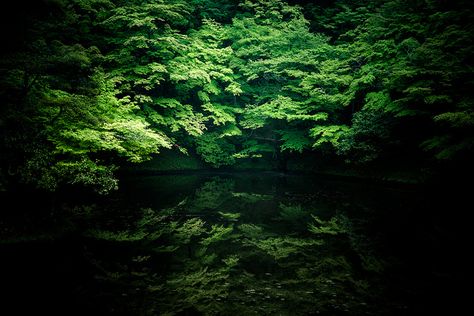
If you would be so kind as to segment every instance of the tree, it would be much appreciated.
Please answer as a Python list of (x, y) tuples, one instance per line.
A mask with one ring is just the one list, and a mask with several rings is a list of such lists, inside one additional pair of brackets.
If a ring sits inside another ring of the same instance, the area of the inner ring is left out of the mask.
[[(311, 144), (319, 145), (322, 135), (314, 130), (328, 128), (340, 124), (341, 111), (348, 102), (350, 97), (342, 93), (342, 87), (348, 84), (350, 78), (347, 74), (348, 67), (341, 60), (342, 50), (335, 49), (329, 43), (327, 37), (319, 34), (312, 34), (309, 30), (309, 22), (304, 18), (300, 7), (288, 5), (282, 1), (247, 1), (242, 4), (244, 11), (234, 21), (229, 31), (235, 53), (233, 64), (236, 73), (241, 74), (240, 80), (244, 91), (241, 98), (246, 110), (241, 117), (240, 125), (249, 131), (245, 136), (251, 141), (244, 142), (240, 156), (259, 155), (273, 147), (270, 152), (284, 160), (283, 152), (301, 152), (312, 147)], [(311, 137), (317, 138), (315, 143)], [(323, 137), (329, 137), (326, 132)], [(340, 68), (334, 73), (335, 68)]]
[[(3, 169), (14, 175), (19, 175), (25, 181), (46, 189), (53, 190), (61, 183), (78, 183), (91, 186), (101, 193), (105, 193), (117, 187), (117, 180), (113, 177), (114, 163), (113, 154), (136, 163), (145, 160), (162, 147), (171, 147), (170, 138), (158, 131), (152, 131), (143, 117), (137, 113), (138, 108), (135, 102), (128, 96), (120, 96), (115, 89), (115, 83), (100, 69), (104, 57), (96, 46), (85, 47), (78, 43), (67, 44), (67, 39), (61, 32), (62, 23), (53, 22), (58, 16), (54, 16), (50, 19), (37, 21), (39, 34), (34, 34), (34, 40), (23, 53), (12, 55), (5, 59), (2, 68), (2, 98), (5, 105), (2, 138), (2, 151), (9, 154), (2, 159)], [(59, 11), (58, 15), (69, 23), (79, 23), (73, 7), (68, 7), (63, 11)], [(94, 5), (97, 1), (89, 2), (73, 1), (70, 5)], [(71, 36), (88, 39), (80, 30)]]

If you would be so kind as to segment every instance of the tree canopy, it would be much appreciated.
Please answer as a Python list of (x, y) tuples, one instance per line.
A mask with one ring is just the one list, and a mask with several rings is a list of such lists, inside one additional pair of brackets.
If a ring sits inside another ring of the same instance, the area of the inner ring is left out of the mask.
[(18, 180), (49, 190), (64, 184), (82, 184), (104, 194), (117, 187), (115, 170), (126, 161), (139, 163), (150, 159), (165, 149), (178, 151), (183, 155), (196, 154), (211, 167), (232, 166), (245, 159), (284, 160), (289, 156), (301, 157), (315, 152), (352, 164), (369, 165), (385, 159), (398, 162), (415, 160), (426, 166), (440, 160), (455, 164), (472, 158), (474, 142), (473, 82), (473, 10), (469, 1), (452, 2), (424, 0), (357, 1), (341, 0), (320, 3), (276, 0), (217, 1), (145, 0), (45, 0), (22, 13), (14, 12), (18, 36), (7, 36), (0, 64), (1, 135), (0, 180), (6, 186)]

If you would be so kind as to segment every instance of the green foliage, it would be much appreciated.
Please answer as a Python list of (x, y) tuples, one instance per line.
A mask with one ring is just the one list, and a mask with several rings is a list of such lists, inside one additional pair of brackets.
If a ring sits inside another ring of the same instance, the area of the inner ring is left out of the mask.
[[(467, 91), (472, 84), (466, 72), (467, 61), (472, 55), (472, 38), (468, 38), (467, 33), (473, 27), (465, 23), (472, 18), (472, 9), (464, 10), (459, 6), (446, 7), (439, 3), (426, 4), (395, 0), (377, 3), (378, 10), (367, 14), (368, 18), (363, 24), (342, 36), (353, 53), (350, 62), (355, 66), (354, 81), (351, 85), (357, 94), (365, 94), (364, 117), (370, 118), (372, 111), (374, 119), (369, 119), (381, 128), (391, 130), (398, 128), (397, 134), (384, 135), (380, 134), (368, 141), (365, 137), (361, 137), (360, 122), (354, 122), (354, 136), (349, 137), (354, 153), (370, 160), (381, 152), (392, 152), (397, 149), (387, 150), (383, 143), (393, 138), (401, 146), (419, 146), (434, 153), (436, 158), (455, 159), (469, 152), (472, 147), (471, 132), (466, 130), (462, 133), (458, 133), (456, 125), (442, 125), (443, 118), (451, 117), (450, 113), (471, 113), (472, 100)], [(410, 123), (430, 131), (417, 134), (399, 132)], [(378, 124), (375, 120), (376, 114), (380, 110), (394, 116), (390, 119), (379, 114)], [(434, 120), (435, 126), (427, 124), (426, 120)]]
[(336, 147), (340, 144), (340, 138), (348, 131), (348, 127), (341, 125), (332, 125), (324, 126), (326, 125), (321, 125), (315, 127), (310, 130), (310, 136), (311, 136), (317, 139), (313, 146), (314, 147), (318, 147), (326, 143), (328, 143)]
[[(314, 95), (315, 86), (321, 86), (321, 80), (326, 80), (325, 86), (335, 91), (339, 89), (333, 85), (347, 84), (348, 79), (337, 78), (335, 73), (332, 78), (327, 78), (337, 69), (343, 69), (340, 63), (331, 68), (325, 59), (333, 60), (333, 56), (337, 56), (338, 52), (331, 47), (324, 36), (316, 35), (309, 32), (308, 25), (299, 8), (290, 6), (281, 1), (255, 1), (242, 4), (243, 8), (253, 14), (253, 19), (244, 14), (234, 21), (229, 31), (236, 57), (233, 62), (236, 72), (243, 74), (241, 85), (243, 89), (242, 99), (246, 100), (246, 106), (240, 124), (249, 131), (252, 142), (244, 143), (243, 149), (236, 157), (257, 157), (269, 150), (268, 141), (274, 141), (272, 152), (281, 151), (292, 151), (301, 152), (311, 144), (308, 135), (308, 123), (326, 121), (330, 116), (335, 114), (334, 107), (342, 106), (344, 102), (335, 100), (331, 105), (323, 94)], [(311, 83), (308, 78), (312, 76), (314, 79)]]
[(206, 162), (210, 164), (214, 167), (219, 167), (225, 165), (231, 165), (234, 161), (233, 154), (235, 150), (234, 145), (221, 138), (218, 134), (214, 133), (208, 133), (203, 135), (196, 139), (196, 151), (202, 158)]
[(51, 191), (65, 184), (87, 185), (103, 194), (118, 187), (113, 170), (124, 161), (135, 163), (146, 161), (165, 147), (184, 154), (196, 152), (203, 161), (216, 168), (233, 165), (241, 158), (276, 160), (283, 169), (287, 157), (314, 151), (341, 155), (346, 162), (369, 163), (391, 157), (395, 160), (426, 160), (425, 151), (442, 160), (469, 160), (473, 149), (472, 68), (472, 10), (461, 5), (399, 0), (381, 1), (360, 1), (338, 0), (330, 4), (302, 2), (302, 7), (279, 0), (159, 1), (64, 0), (46, 2), (26, 27), (24, 42), (2, 53), (0, 67), (1, 127), (1, 170), (13, 176), (1, 176), (2, 181), (23, 181)]
[(351, 128), (345, 131), (341, 139), (337, 145), (337, 152), (349, 158), (352, 162), (365, 163), (370, 162), (378, 158), (382, 151), (391, 145), (391, 130), (394, 124), (394, 120), (392, 115), (384, 111), (382, 106), (371, 109), (365, 108), (358, 112), (353, 116)]
[[(262, 143), (254, 139), (250, 139), (243, 142), (242, 145), (243, 149), (232, 156), (237, 159), (246, 158), (262, 158), (266, 154), (270, 154), (275, 155), (275, 149), (274, 145), (267, 143)], [(270, 140), (273, 141), (275, 140)]]
[(463, 111), (461, 112), (448, 112), (437, 115), (433, 118), (435, 122), (450, 129), (450, 133), (442, 136), (436, 136), (423, 142), (421, 146), (426, 150), (434, 152), (437, 159), (450, 159), (462, 157), (464, 155), (468, 155), (474, 147), (474, 139), (471, 135), (471, 132), (474, 125), (474, 114), (470, 111)]
[(80, 184), (86, 186), (93, 187), (98, 193), (105, 194), (118, 188), (118, 182), (114, 177), (113, 173), (115, 170), (115, 166), (102, 166), (86, 158), (82, 158), (81, 160), (75, 161), (59, 161), (51, 168), (52, 176), (51, 182), (45, 183), (43, 177), (38, 183), (41, 187), (49, 189), (55, 189), (57, 185), (57, 181), (62, 181), (73, 184)]
[(282, 143), (280, 147), (281, 151), (285, 151), (296, 152), (302, 153), (304, 149), (309, 148), (311, 144), (311, 140), (307, 136), (305, 131), (299, 130), (287, 130), (280, 132), (281, 138)]
[[(78, 183), (92, 187), (104, 194), (117, 186), (112, 173), (114, 169), (107, 159), (99, 158), (104, 154), (114, 153), (136, 163), (148, 159), (151, 153), (157, 153), (159, 148), (171, 146), (168, 138), (159, 132), (148, 129), (149, 125), (136, 112), (137, 107), (126, 98), (119, 99), (115, 95), (113, 84), (101, 71), (93, 69), (94, 58), (98, 55), (96, 49), (85, 49), (79, 45), (68, 46), (55, 41), (50, 49), (40, 45), (38, 49), (51, 50), (48, 60), (51, 64), (50, 68), (36, 68), (23, 70), (23, 76), (32, 77), (28, 90), (24, 91), (23, 106), (9, 109), (10, 113), (8, 117), (9, 124), (15, 123), (25, 127), (23, 133), (37, 134), (31, 140), (25, 139), (15, 151), (29, 151), (26, 161), (19, 161), (18, 168), (24, 179), (46, 189), (54, 190), (59, 183)], [(6, 98), (13, 98), (14, 92), (21, 88), (21, 82), (9, 81)], [(76, 70), (81, 78), (73, 88), (74, 80), (70, 78)], [(28, 148), (40, 145), (51, 153), (46, 154), (41, 150), (32, 150)], [(6, 147), (12, 136), (7, 132), (4, 139)], [(71, 72), (56, 74), (56, 68), (66, 69)], [(9, 73), (13, 75), (19, 69), (11, 69)], [(16, 102), (11, 99), (6, 102)]]
[(139, 162), (144, 160), (152, 153), (156, 153), (160, 147), (170, 148), (171, 144), (166, 136), (148, 129), (148, 124), (140, 117), (133, 113), (135, 106), (126, 99), (119, 100), (114, 97), (111, 83), (104, 80), (101, 74), (97, 74), (94, 78), (99, 94), (90, 100), (59, 91), (49, 91), (47, 98), (48, 105), (53, 106), (60, 112), (63, 107), (73, 106), (74, 102), (79, 102), (81, 114), (86, 116), (87, 120), (83, 122), (70, 122), (79, 113), (73, 113), (72, 117), (65, 115), (54, 116), (50, 112), (55, 108), (47, 108), (44, 119), (48, 116), (53, 116), (54, 125), (50, 127), (52, 133), (48, 138), (56, 146), (56, 152), (61, 154), (82, 155), (91, 152), (115, 152), (133, 162)]

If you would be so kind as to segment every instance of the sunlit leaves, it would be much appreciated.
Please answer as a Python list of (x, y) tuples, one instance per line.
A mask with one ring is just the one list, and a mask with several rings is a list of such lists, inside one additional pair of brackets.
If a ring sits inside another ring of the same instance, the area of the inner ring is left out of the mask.
[(238, 136), (242, 135), (242, 130), (238, 128), (238, 126), (234, 124), (227, 124), (220, 129), (219, 130), (220, 138), (225, 137)]
[[(111, 89), (111, 84), (98, 75), (96, 75), (97, 83), (101, 85), (101, 93), (94, 98), (84, 99), (91, 104), (82, 103), (85, 116), (92, 118), (85, 121), (69, 121), (75, 117), (63, 116), (60, 111), (52, 122), (54, 122), (50, 129), (51, 133), (49, 139), (56, 145), (57, 151), (62, 153), (85, 154), (89, 152), (114, 151), (134, 162), (141, 161), (152, 153), (156, 153), (160, 147), (171, 147), (170, 143), (166, 136), (148, 129), (148, 124), (141, 118), (133, 114), (133, 107), (125, 100), (116, 100)], [(72, 101), (77, 97), (64, 92), (58, 96), (64, 100), (56, 105), (60, 107)]]
[(349, 127), (342, 125), (320, 125), (310, 129), (310, 135), (317, 140), (313, 143), (313, 147), (318, 147), (326, 143), (330, 144), (336, 147), (339, 145), (339, 141), (345, 134), (349, 129)]
[[(67, 0), (53, 3), (51, 14), (42, 16), (28, 35), (31, 39), (22, 51), (1, 60), (2, 101), (9, 120), (5, 126), (21, 126), (20, 137), (11, 129), (4, 138), (11, 157), (26, 157), (16, 168), (26, 178), (44, 187), (56, 187), (60, 181), (54, 167), (59, 160), (70, 163), (73, 171), (80, 160), (96, 165), (96, 169), (110, 165), (118, 157), (133, 162), (145, 161), (162, 148), (177, 148), (183, 152), (196, 151), (204, 161), (216, 167), (235, 164), (237, 158), (257, 158), (278, 159), (309, 150), (338, 153), (345, 161), (369, 162), (398, 151), (400, 147), (423, 149), (442, 159), (461, 157), (472, 150), (472, 66), (472, 25), (465, 22), (472, 20), (472, 11), (432, 1), (428, 3), (397, 0), (385, 1), (359, 1), (337, 0), (332, 5), (304, 4), (302, 8), (279, 0), (231, 1), (150, 1)], [(96, 173), (108, 176), (110, 172)], [(413, 131), (415, 125), (421, 133)]]
[[(242, 4), (243, 8), (255, 13), (255, 18), (244, 16), (234, 20), (229, 32), (234, 42), (233, 47), (235, 53), (234, 66), (242, 76), (243, 97), (249, 100), (239, 123), (244, 129), (255, 130), (257, 143), (251, 146), (245, 146), (238, 156), (247, 157), (252, 152), (258, 152), (258, 140), (262, 140), (261, 148), (268, 150), (269, 144), (264, 144), (272, 138), (281, 141), (276, 145), (277, 150), (300, 152), (307, 148), (311, 148), (311, 140), (308, 134), (308, 122), (324, 122), (329, 119), (337, 121), (340, 109), (349, 104), (353, 97), (353, 93), (345, 91), (351, 83), (350, 68), (346, 60), (338, 58), (346, 52), (341, 49), (336, 49), (329, 44), (326, 37), (308, 32), (308, 24), (297, 7), (292, 7), (279, 1), (257, 1), (252, 3), (246, 2)], [(326, 141), (331, 137), (326, 132), (323, 136)], [(258, 137), (260, 133), (265, 137)]]

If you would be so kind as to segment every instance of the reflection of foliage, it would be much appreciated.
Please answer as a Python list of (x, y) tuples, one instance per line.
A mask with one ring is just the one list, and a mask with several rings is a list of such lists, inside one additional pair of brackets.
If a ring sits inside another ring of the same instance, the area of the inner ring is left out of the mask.
[(227, 200), (231, 198), (232, 191), (234, 186), (234, 182), (230, 180), (226, 180), (217, 177), (203, 184), (200, 189), (196, 190), (195, 196), (191, 206), (193, 209), (198, 211), (208, 209), (219, 209), (219, 206)]
[(297, 224), (304, 220), (308, 216), (308, 212), (300, 205), (288, 205), (288, 206), (281, 203), (280, 204), (279, 206), (281, 210), (280, 213), (280, 218), (284, 221), (289, 222), (295, 224)]
[(385, 262), (372, 255), (365, 255), (361, 254), (360, 256), (362, 265), (365, 270), (378, 273), (382, 272), (385, 268), (386, 264)]
[(277, 260), (288, 257), (292, 254), (299, 253), (307, 247), (319, 245), (323, 245), (321, 240), (306, 239), (302, 239), (287, 237), (277, 237), (275, 238), (269, 238), (257, 241), (246, 241), (250, 244), (255, 246), (269, 255), (273, 257)]
[(205, 232), (204, 223), (201, 219), (197, 218), (191, 218), (183, 223), (180, 227), (176, 227), (176, 232), (174, 236), (175, 236), (177, 241), (184, 244), (188, 244), (193, 236), (198, 236), (204, 233)]
[(272, 199), (272, 197), (268, 195), (257, 194), (255, 193), (237, 192), (233, 192), (232, 195), (233, 197), (240, 198), (243, 202), (251, 204), (260, 201), (268, 200)]
[[(121, 259), (111, 263), (108, 257), (90, 259), (97, 268), (97, 280), (118, 291), (115, 295), (121, 298), (122, 293), (133, 293), (125, 299), (134, 309), (124, 314), (164, 315), (187, 314), (226, 315), (277, 314), (285, 315), (322, 313), (327, 314), (357, 314), (377, 315), (369, 304), (384, 295), (384, 288), (378, 277), (385, 267), (384, 261), (373, 255), (363, 230), (359, 228), (364, 222), (355, 222), (342, 214), (322, 219), (310, 214), (315, 205), (305, 205), (293, 197), (289, 200), (281, 199), (276, 205), (272, 196), (247, 193), (233, 193), (233, 181), (214, 178), (196, 191), (194, 198), (185, 199), (174, 207), (159, 211), (145, 209), (140, 218), (123, 225), (126, 229), (97, 229), (87, 231), (87, 235), (126, 249), (133, 243), (133, 253), (124, 252)], [(253, 217), (249, 223), (247, 215), (261, 208), (268, 207), (279, 213), (279, 217), (270, 216), (279, 225), (270, 225), (268, 218)], [(199, 211), (199, 217), (188, 217), (195, 211)], [(311, 215), (312, 219), (308, 225), (305, 219)], [(139, 294), (135, 288), (146, 289)], [(267, 206), (261, 200), (270, 201)], [(238, 220), (238, 224), (228, 222)]]
[(256, 225), (252, 224), (242, 224), (238, 226), (238, 229), (242, 232), (245, 237), (253, 239), (261, 238), (262, 236), (263, 229), (260, 227)]
[(237, 221), (238, 219), (241, 215), (240, 213), (227, 213), (218, 211), (219, 215), (221, 215), (221, 217), (230, 221)]
[(212, 225), (211, 231), (208, 234), (209, 236), (199, 242), (206, 247), (212, 243), (228, 239), (233, 230), (233, 226), (225, 227), (218, 225)]
[(347, 225), (349, 229), (348, 230), (348, 237), (351, 247), (359, 256), (361, 263), (362, 267), (367, 271), (378, 273), (380, 273), (384, 271), (387, 265), (387, 262), (381, 258), (377, 252), (375, 247), (378, 237), (373, 237), (369, 238), (363, 231), (360, 231), (362, 227), (368, 223), (368, 219), (365, 217), (356, 225), (353, 221)]
[(317, 216), (311, 215), (316, 223), (311, 223), (308, 225), (309, 231), (317, 235), (322, 234), (336, 235), (342, 233), (348, 232), (344, 226), (347, 221), (347, 218), (340, 216), (334, 217), (327, 221), (321, 220)]
[(119, 242), (149, 240), (156, 240), (166, 231), (172, 230), (173, 225), (168, 226), (161, 229), (148, 229), (152, 226), (154, 226), (166, 218), (166, 214), (169, 210), (157, 213), (150, 209), (144, 209), (142, 212), (142, 217), (134, 223), (128, 225), (128, 229), (118, 230), (112, 230), (108, 228), (92, 228), (86, 231), (84, 235), (92, 238)]
[(230, 267), (226, 265), (222, 269), (211, 270), (206, 267), (200, 269), (196, 271), (184, 271), (180, 273), (172, 275), (166, 283), (167, 289), (170, 293), (163, 302), (161, 306), (168, 307), (168, 313), (172, 315), (188, 308), (196, 308), (199, 312), (207, 314), (214, 314), (219, 309), (220, 301), (227, 297), (229, 284), (227, 281), (229, 277), (229, 273)]
[(86, 232), (86, 236), (95, 237), (93, 238), (111, 241), (119, 241), (117, 242), (126, 241), (134, 241), (143, 240), (147, 234), (143, 231), (135, 231), (137, 232), (129, 231), (119, 231), (115, 232), (106, 230), (92, 229)]

